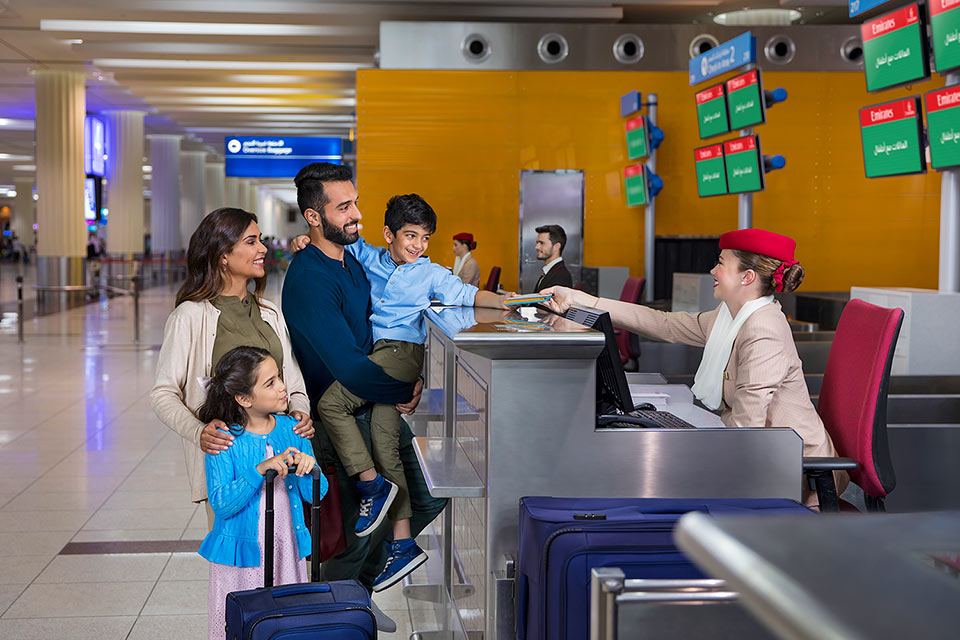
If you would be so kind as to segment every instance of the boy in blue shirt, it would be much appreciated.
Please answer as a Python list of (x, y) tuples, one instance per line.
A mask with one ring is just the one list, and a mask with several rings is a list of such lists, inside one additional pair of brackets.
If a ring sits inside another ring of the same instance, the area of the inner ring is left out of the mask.
[[(424, 255), (431, 235), (436, 229), (437, 217), (430, 205), (417, 194), (392, 197), (387, 206), (383, 233), (389, 249), (377, 248), (365, 243), (362, 238), (344, 248), (362, 265), (370, 283), (372, 310), (371, 320), (374, 344), (370, 359), (391, 377), (403, 382), (414, 383), (422, 372), (426, 334), (422, 313), (435, 298), (445, 305), (503, 308), (503, 296), (466, 284), (444, 267), (432, 263)], [(399, 451), (400, 414), (394, 405), (375, 404), (371, 414), (371, 436), (372, 460), (356, 423), (353, 413), (367, 402), (335, 381), (324, 393), (317, 406), (318, 413), (348, 475), (358, 475), (357, 489), (361, 497), (360, 512), (354, 533), (361, 537), (371, 534), (389, 514), (394, 534), (386, 566), (372, 586), (375, 592), (393, 585), (426, 561), (427, 557), (412, 538), (410, 527), (411, 508)]]

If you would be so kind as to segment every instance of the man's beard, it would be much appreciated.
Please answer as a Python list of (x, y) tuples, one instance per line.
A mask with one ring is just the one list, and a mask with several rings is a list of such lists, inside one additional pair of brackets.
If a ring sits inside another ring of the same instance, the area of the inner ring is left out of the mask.
[(324, 238), (330, 241), (343, 246), (349, 245), (355, 243), (359, 238), (359, 230), (351, 234), (345, 232), (343, 228), (334, 226), (328, 222), (324, 215), (321, 214), (320, 218), (322, 223), (321, 227)]

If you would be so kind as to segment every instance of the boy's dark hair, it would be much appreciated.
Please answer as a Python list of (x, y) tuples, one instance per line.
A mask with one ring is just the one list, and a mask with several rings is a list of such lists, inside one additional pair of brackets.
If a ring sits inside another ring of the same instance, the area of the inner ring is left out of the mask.
[(562, 255), (567, 239), (564, 229), (558, 225), (543, 225), (545, 226), (536, 227), (535, 231), (537, 234), (544, 233), (550, 234), (549, 235), (551, 243), (560, 244), (560, 254)]
[(224, 421), (233, 435), (238, 435), (243, 432), (248, 420), (247, 412), (235, 399), (235, 395), (250, 395), (256, 383), (258, 367), (271, 354), (265, 349), (249, 346), (240, 346), (234, 348), (221, 357), (209, 382), (205, 401), (198, 411), (197, 417), (205, 424), (217, 419)]
[(388, 201), (384, 219), (384, 223), (395, 236), (404, 225), (409, 224), (422, 227), (431, 233), (435, 232), (437, 223), (437, 216), (431, 206), (418, 194), (396, 195)]
[(353, 177), (352, 169), (348, 166), (322, 162), (308, 164), (300, 170), (294, 180), (297, 190), (297, 200), (301, 213), (305, 215), (306, 209), (313, 209), (323, 215), (325, 205), (330, 201), (324, 190), (323, 184), (333, 182), (343, 182), (352, 181)]

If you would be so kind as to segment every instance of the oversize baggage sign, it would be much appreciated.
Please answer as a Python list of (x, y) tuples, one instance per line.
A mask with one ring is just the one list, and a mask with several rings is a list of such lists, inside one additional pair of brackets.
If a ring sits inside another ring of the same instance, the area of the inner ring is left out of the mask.
[(924, 152), (920, 144), (920, 137), (921, 126), (919, 112), (919, 97), (913, 96), (908, 98), (865, 108), (860, 110), (860, 121), (865, 170), (866, 176), (871, 178), (924, 172), (925, 168)]

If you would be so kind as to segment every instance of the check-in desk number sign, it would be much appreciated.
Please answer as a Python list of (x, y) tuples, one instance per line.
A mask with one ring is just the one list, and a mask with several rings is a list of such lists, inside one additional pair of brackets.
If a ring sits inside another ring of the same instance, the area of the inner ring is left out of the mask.
[(936, 70), (941, 73), (960, 67), (960, 0), (928, 0), (928, 6), (930, 17), (933, 50)]
[(698, 193), (700, 197), (704, 197), (728, 194), (722, 143), (695, 149), (695, 164), (698, 181)]
[(924, 33), (918, 5), (914, 3), (864, 23), (861, 27), (861, 33), (864, 50), (865, 75), (868, 91), (874, 91), (903, 84), (926, 77), (929, 73), (928, 58), (924, 45)]
[(924, 154), (920, 144), (920, 132), (919, 97), (912, 97), (869, 107), (860, 110), (860, 123), (866, 176), (871, 178), (924, 172), (925, 168)]
[(700, 138), (707, 138), (726, 133), (730, 130), (725, 93), (723, 84), (719, 84), (703, 90), (696, 94), (696, 99)]
[(757, 136), (753, 135), (723, 142), (728, 189), (729, 193), (743, 193), (763, 190), (763, 178)]
[(941, 169), (960, 166), (960, 87), (951, 87), (927, 93), (925, 97), (926, 101), (928, 134), (930, 146), (930, 156), (931, 166), (935, 169)]

